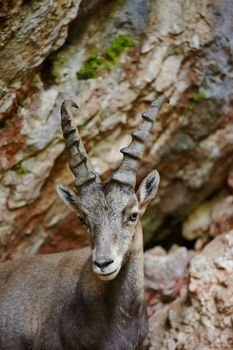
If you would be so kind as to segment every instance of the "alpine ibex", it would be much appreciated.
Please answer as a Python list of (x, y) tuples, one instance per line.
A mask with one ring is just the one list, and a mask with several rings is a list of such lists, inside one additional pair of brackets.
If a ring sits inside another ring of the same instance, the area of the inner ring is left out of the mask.
[(129, 146), (121, 150), (123, 157), (120, 167), (113, 174), (111, 179), (107, 184), (102, 182), (92, 167), (80, 138), (72, 122), (72, 108), (78, 107), (71, 101), (64, 101), (61, 108), (61, 120), (65, 144), (70, 156), (69, 166), (75, 177), (75, 187), (71, 189), (63, 185), (58, 185), (58, 193), (65, 203), (75, 209), (82, 223), (86, 226), (90, 240), (90, 248), (54, 254), (29, 257), (0, 264), (0, 346), (1, 350), (108, 350), (128, 350), (139, 349), (147, 333), (147, 318), (144, 300), (143, 281), (143, 240), (140, 219), (148, 204), (156, 194), (159, 182), (159, 174), (155, 169), (143, 181), (135, 194), (136, 172), (156, 117), (166, 97), (162, 95), (152, 104), (151, 109), (142, 115), (142, 120), (137, 129), (132, 135), (132, 141)]

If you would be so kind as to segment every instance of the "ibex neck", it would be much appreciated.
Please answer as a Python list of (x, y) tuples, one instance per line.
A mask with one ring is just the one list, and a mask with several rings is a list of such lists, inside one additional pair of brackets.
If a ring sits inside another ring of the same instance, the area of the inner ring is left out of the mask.
[(107, 350), (130, 349), (128, 344), (132, 344), (134, 349), (139, 348), (147, 332), (147, 317), (144, 299), (143, 282), (143, 257), (142, 236), (140, 233), (140, 237), (135, 237), (135, 243), (133, 249), (128, 255), (117, 277), (111, 281), (102, 281), (92, 272), (91, 265), (91, 257), (86, 263), (82, 271), (76, 290), (75, 299), (67, 306), (61, 323), (63, 343), (67, 343), (66, 349), (74, 349), (68, 339), (67, 334), (73, 339), (73, 344), (77, 344), (75, 348), (99, 350)]
[[(119, 283), (119, 287), (128, 287), (128, 293), (131, 294), (132, 298), (136, 297), (140, 299), (144, 299), (144, 287), (143, 289), (144, 281), (144, 267), (143, 252), (143, 248), (142, 244), (139, 246), (135, 246), (135, 249), (131, 252), (129, 254), (126, 258), (126, 260), (119, 274), (116, 279), (116, 283)], [(125, 291), (123, 289), (123, 294)]]

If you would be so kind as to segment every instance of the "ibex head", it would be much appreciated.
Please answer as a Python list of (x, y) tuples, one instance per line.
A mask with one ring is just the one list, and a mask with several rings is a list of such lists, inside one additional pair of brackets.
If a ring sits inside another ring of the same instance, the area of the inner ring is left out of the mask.
[(86, 226), (90, 239), (92, 251), (92, 270), (101, 280), (110, 280), (115, 278), (126, 260), (139, 245), (141, 246), (142, 234), (140, 219), (149, 203), (154, 197), (157, 191), (159, 180), (159, 175), (156, 170), (152, 171), (142, 182), (135, 194), (136, 174), (139, 163), (142, 158), (150, 133), (157, 115), (162, 105), (168, 99), (162, 95), (152, 104), (151, 109), (142, 115), (142, 120), (137, 129), (133, 132), (131, 145), (121, 150), (124, 156), (122, 161), (118, 170), (113, 173), (111, 180), (107, 183), (102, 183), (92, 166), (79, 136), (75, 128), (72, 123), (72, 107), (79, 108), (72, 101), (64, 101), (61, 108), (61, 121), (66, 148), (69, 152), (69, 162), (70, 168), (75, 177), (75, 190), (72, 190), (63, 185), (58, 185), (58, 193), (62, 200), (68, 205), (75, 209), (82, 223)]

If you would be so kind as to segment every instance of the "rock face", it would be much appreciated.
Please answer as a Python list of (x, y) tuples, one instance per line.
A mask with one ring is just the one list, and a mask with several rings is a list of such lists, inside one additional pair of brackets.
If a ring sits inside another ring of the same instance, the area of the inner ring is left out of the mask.
[(206, 242), (212, 238), (233, 228), (233, 197), (230, 191), (225, 191), (225, 190), (220, 193), (209, 200), (205, 201), (192, 212), (183, 222), (182, 230), (185, 237), (190, 240), (197, 239), (196, 244), (196, 248), (200, 249)]
[[(119, 149), (130, 141), (129, 133), (137, 123), (141, 114), (161, 90), (170, 97), (170, 104), (163, 109), (153, 133), (151, 141), (139, 172), (139, 181), (150, 170), (157, 167), (161, 174), (161, 182), (159, 194), (148, 210), (143, 221), (146, 242), (152, 242), (170, 235), (177, 226), (194, 215), (196, 208), (224, 188), (228, 192), (227, 199), (231, 198), (232, 184), (233, 121), (232, 104), (233, 89), (232, 70), (232, 26), (233, 10), (230, 0), (193, 1), (189, 3), (184, 0), (175, 1), (161, 0), (89, 1), (24, 1), (18, 0), (14, 2), (4, 1), (1, 7), (1, 48), (0, 67), (1, 73), (0, 130), (0, 254), (2, 259), (40, 252), (61, 250), (86, 243), (82, 230), (75, 216), (57, 198), (55, 187), (57, 182), (71, 183), (73, 179), (68, 169), (66, 156), (61, 135), (59, 109), (63, 98), (72, 98), (81, 108), (74, 118), (96, 169), (106, 180), (121, 160)], [(183, 233), (186, 238), (197, 238), (196, 233), (191, 233), (184, 222)], [(228, 217), (233, 217), (231, 208)]]
[(68, 24), (76, 17), (80, 2), (80, 0), (56, 1), (49, 2), (44, 0), (36, 1), (27, 1), (19, 0), (13, 1), (3, 0), (1, 4), (0, 17), (1, 15), (1, 66), (0, 70), (1, 82), (1, 97), (7, 93), (14, 95), (14, 90), (10, 91), (14, 87), (21, 89), (22, 79), (33, 71), (34, 68), (40, 65), (49, 53), (59, 48), (65, 41), (67, 34)]
[(232, 317), (233, 307), (232, 291), (233, 289), (233, 232), (232, 230), (227, 233), (219, 236), (206, 246), (204, 250), (192, 259), (189, 270), (189, 283), (186, 292), (184, 291), (176, 300), (157, 309), (150, 319), (150, 328), (149, 341), (151, 350), (175, 350), (179, 349), (188, 350), (212, 350), (232, 349), (233, 345)]
[[(162, 308), (166, 308), (165, 304), (179, 297), (186, 292), (188, 284), (188, 267), (193, 253), (188, 251), (185, 247), (181, 247), (173, 246), (167, 255), (164, 249), (160, 247), (156, 247), (147, 251), (145, 254), (145, 289), (148, 308), (148, 314), (151, 318), (155, 313), (155, 319), (157, 316), (157, 312)], [(157, 332), (157, 328), (153, 331)]]

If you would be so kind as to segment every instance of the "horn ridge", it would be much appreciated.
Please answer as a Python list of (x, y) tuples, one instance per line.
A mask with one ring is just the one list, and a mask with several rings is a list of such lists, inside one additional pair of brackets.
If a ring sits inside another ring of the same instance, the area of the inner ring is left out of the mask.
[(73, 115), (72, 112), (72, 108), (79, 108), (73, 101), (69, 100), (64, 100), (61, 106), (61, 126), (63, 131), (63, 135), (65, 142), (65, 147), (69, 154), (69, 166), (71, 170), (75, 177), (75, 185), (78, 187), (87, 184), (91, 182), (100, 182), (100, 180), (89, 160), (86, 151), (79, 135), (78, 131), (74, 125), (72, 119)]
[(126, 147), (121, 150), (121, 153), (123, 153), (123, 158), (118, 170), (115, 171), (112, 176), (112, 181), (116, 181), (126, 185), (134, 188), (136, 184), (136, 173), (140, 162), (142, 158), (148, 142), (154, 123), (159, 112), (162, 106), (166, 102), (168, 102), (168, 98), (164, 95), (160, 95), (151, 105), (150, 109), (142, 114), (142, 119), (136, 130), (132, 134), (132, 140), (129, 146)]

